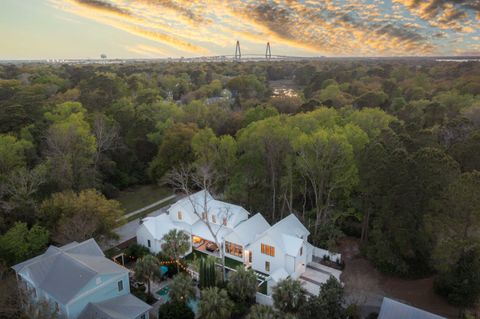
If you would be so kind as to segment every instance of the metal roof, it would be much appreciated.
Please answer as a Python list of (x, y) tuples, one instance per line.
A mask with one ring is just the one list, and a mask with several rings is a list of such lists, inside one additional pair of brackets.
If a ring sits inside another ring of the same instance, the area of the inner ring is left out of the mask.
[(50, 246), (45, 253), (41, 255), (16, 265), (12, 267), (18, 274), (27, 280), (31, 281), (34, 286), (42, 290), (62, 304), (66, 304), (71, 300), (94, 278), (99, 274), (120, 273), (128, 272), (129, 270), (104, 257), (103, 253), (94, 239), (90, 239), (81, 243), (72, 243), (59, 248), (54, 246)]
[(412, 306), (408, 305), (402, 303), (386, 297), (384, 297), (379, 314), (378, 319), (403, 319), (407, 318), (412, 319), (446, 319), (446, 318), (433, 314), (424, 310), (419, 309)]
[(78, 319), (95, 319), (99, 318), (108, 319), (133, 319), (138, 317), (152, 308), (152, 307), (134, 296), (130, 294), (125, 294), (108, 300), (96, 303), (89, 303), (85, 309), (83, 310)]

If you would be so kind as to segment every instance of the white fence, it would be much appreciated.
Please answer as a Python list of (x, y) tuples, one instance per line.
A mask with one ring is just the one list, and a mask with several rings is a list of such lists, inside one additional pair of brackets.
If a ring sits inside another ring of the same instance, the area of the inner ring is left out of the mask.
[(323, 259), (325, 257), (323, 256), (328, 256), (330, 260), (336, 262), (337, 260), (339, 261), (343, 260), (341, 258), (341, 254), (335, 253), (333, 253), (327, 250), (322, 249), (317, 247), (313, 247), (313, 256), (316, 257)]
[(273, 299), (271, 296), (265, 295), (259, 292), (257, 292), (256, 295), (256, 302), (259, 304), (261, 304), (269, 306), (273, 306)]

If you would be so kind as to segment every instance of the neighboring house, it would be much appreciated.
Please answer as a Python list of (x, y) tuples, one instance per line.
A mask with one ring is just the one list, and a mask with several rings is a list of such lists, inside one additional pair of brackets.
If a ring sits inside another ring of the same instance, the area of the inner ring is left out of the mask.
[[(27, 288), (31, 293), (31, 298), (48, 301), (53, 309), (57, 309), (61, 317), (70, 319), (83, 318), (87, 319), (94, 318), (104, 319), (111, 318), (148, 319), (148, 312), (151, 307), (134, 296), (130, 295), (129, 280), (129, 270), (117, 264), (104, 256), (102, 251), (93, 238), (80, 243), (74, 242), (61, 247), (50, 246), (44, 254), (23, 262), (12, 267), (16, 272), (18, 281), (22, 288)], [(116, 308), (118, 313), (122, 313), (122, 317), (113, 314)]]
[(397, 301), (384, 297), (380, 310), (379, 314), (378, 319), (402, 319), (406, 318), (413, 319), (447, 319), (445, 318), (431, 313)]
[[(320, 251), (330, 254), (329, 252), (315, 247), (308, 243), (309, 232), (293, 213), (271, 226), (260, 213), (248, 218), (249, 213), (243, 207), (216, 200), (207, 191), (200, 191), (178, 201), (167, 210), (167, 214), (163, 214), (156, 217), (142, 219), (142, 224), (137, 231), (137, 242), (147, 247), (154, 253), (161, 251), (162, 237), (174, 228), (184, 231), (191, 236), (191, 246), (187, 255), (192, 249), (219, 256), (219, 250), (223, 249), (225, 256), (238, 261), (258, 272), (268, 279), (268, 292), (271, 292), (271, 288), (281, 280), (290, 277), (303, 280), (308, 291), (313, 294), (318, 294), (320, 284), (327, 281), (330, 275), (338, 279), (341, 272), (313, 262), (314, 255), (317, 260), (323, 257)], [(209, 225), (217, 235), (221, 247), (216, 247), (213, 237), (205, 222), (208, 217)]]

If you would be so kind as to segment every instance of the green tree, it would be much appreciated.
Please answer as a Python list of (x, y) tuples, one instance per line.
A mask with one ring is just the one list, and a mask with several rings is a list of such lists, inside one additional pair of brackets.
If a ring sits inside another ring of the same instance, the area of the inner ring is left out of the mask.
[(344, 193), (348, 194), (358, 182), (358, 172), (354, 158), (353, 148), (344, 132), (337, 130), (333, 132), (324, 129), (320, 129), (312, 134), (302, 134), (298, 136), (294, 142), (294, 148), (297, 154), (296, 159), (296, 164), (299, 171), (310, 184), (313, 194), (315, 213), (314, 235), (317, 234), (318, 226), (328, 220), (331, 206), (335, 194)]
[(165, 135), (159, 147), (157, 155), (155, 157), (149, 165), (149, 174), (152, 180), (157, 180), (163, 177), (168, 170), (183, 163), (189, 163), (193, 162), (194, 158), (193, 152), (191, 146), (191, 141), (198, 129), (195, 124), (183, 124), (176, 124), (170, 127), (166, 130)]
[(183, 256), (189, 251), (190, 247), (190, 241), (191, 241), (190, 237), (187, 233), (182, 230), (173, 229), (163, 236), (162, 241), (162, 251), (169, 257), (177, 262), (181, 256)]
[(214, 287), (209, 288), (201, 290), (201, 298), (199, 304), (199, 310), (198, 314), (200, 319), (229, 319), (233, 308), (233, 304), (225, 290)]
[(140, 259), (138, 259), (135, 265), (135, 275), (136, 279), (147, 284), (147, 292), (150, 297), (151, 295), (151, 282), (155, 279), (159, 279), (161, 276), (160, 268), (160, 264), (158, 260), (155, 256), (150, 255), (146, 255)]
[(7, 264), (12, 265), (33, 257), (42, 252), (46, 247), (49, 241), (49, 233), (47, 229), (38, 225), (35, 225), (29, 229), (26, 223), (17, 222), (2, 236), (0, 236), (0, 257), (7, 262)]
[(195, 315), (193, 311), (183, 302), (178, 302), (170, 301), (160, 306), (158, 312), (158, 319), (194, 319)]
[(279, 282), (273, 289), (272, 298), (273, 298), (274, 306), (283, 313), (290, 313), (295, 314), (305, 305), (306, 301), (306, 291), (299, 280), (295, 280), (291, 278), (287, 278)]
[(347, 317), (343, 305), (343, 287), (334, 277), (330, 277), (325, 283), (321, 284), (319, 295), (310, 297), (304, 306), (300, 309), (299, 317), (303, 319), (343, 319)]
[(243, 121), (243, 126), (247, 126), (251, 123), (267, 118), (278, 115), (279, 113), (277, 109), (275, 107), (267, 105), (262, 105), (254, 107), (253, 107), (246, 110), (244, 114)]
[(254, 300), (258, 285), (256, 276), (253, 270), (249, 269), (247, 270), (242, 266), (237, 267), (235, 272), (231, 272), (228, 279), (227, 288), (229, 294), (233, 301), (238, 302), (250, 302)]
[(191, 277), (185, 273), (179, 273), (174, 277), (172, 281), (169, 285), (170, 289), (169, 291), (169, 295), (172, 301), (178, 303), (182, 303), (186, 304), (189, 300), (195, 298), (196, 294), (196, 288)]
[(200, 259), (199, 272), (199, 285), (201, 289), (210, 287), (215, 286), (216, 282), (215, 257), (212, 257), (208, 256), (210, 257)]
[(45, 118), (51, 122), (50, 126), (47, 133), (46, 142), (47, 147), (45, 152), (50, 168), (49, 176), (57, 184), (60, 189), (70, 189), (79, 190), (87, 187), (93, 185), (95, 181), (94, 162), (94, 156), (96, 152), (96, 140), (91, 131), (90, 126), (85, 119), (86, 115), (86, 111), (79, 102), (66, 102), (55, 107), (52, 112), (45, 113)]
[(18, 139), (15, 136), (6, 134), (0, 134), (0, 180), (17, 168), (21, 168), (26, 166), (26, 154), (33, 146), (29, 141)]
[(250, 312), (247, 317), (247, 319), (277, 319), (280, 317), (279, 316), (271, 306), (264, 305), (258, 304), (256, 304), (251, 307)]
[(480, 249), (480, 235), (478, 231), (480, 227), (480, 191), (480, 172), (474, 171), (467, 173), (463, 173), (453, 182), (449, 186), (441, 198), (436, 201), (432, 213), (426, 216), (427, 230), (435, 239), (435, 244), (433, 252), (433, 263), (437, 270), (441, 272), (446, 272), (471, 250)]
[(42, 203), (39, 213), (39, 219), (52, 233), (52, 237), (59, 243), (64, 244), (74, 241), (82, 241), (94, 237), (99, 240), (115, 237), (116, 235), (112, 230), (119, 224), (118, 220), (123, 216), (123, 210), (118, 202), (114, 200), (108, 200), (100, 193), (93, 189), (86, 189), (77, 194), (71, 191), (66, 191), (59, 193), (55, 193), (49, 198)]

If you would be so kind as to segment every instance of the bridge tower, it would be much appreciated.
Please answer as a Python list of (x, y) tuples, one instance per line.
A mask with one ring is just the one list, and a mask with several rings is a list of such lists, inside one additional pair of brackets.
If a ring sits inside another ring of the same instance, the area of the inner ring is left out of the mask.
[(272, 59), (271, 58), (271, 49), (270, 44), (268, 41), (267, 43), (265, 55), (265, 58), (268, 60)]
[(238, 40), (237, 40), (236, 44), (235, 55), (235, 60), (240, 60), (241, 58), (241, 53), (240, 44)]

